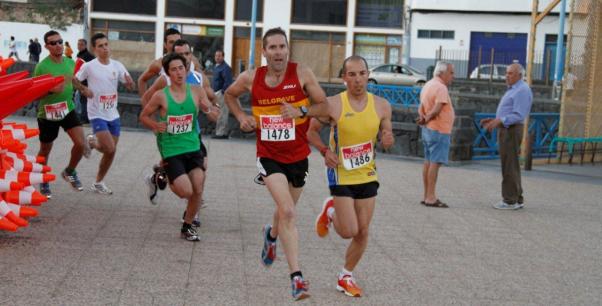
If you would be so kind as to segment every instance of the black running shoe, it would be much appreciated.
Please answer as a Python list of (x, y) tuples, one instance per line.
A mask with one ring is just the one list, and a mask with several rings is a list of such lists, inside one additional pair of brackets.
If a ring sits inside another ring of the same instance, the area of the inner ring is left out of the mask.
[(182, 238), (188, 241), (200, 241), (200, 239), (196, 230), (192, 228), (184, 228), (184, 226), (181, 230), (181, 238)]
[[(192, 224), (191, 222), (192, 227), (196, 227), (197, 228), (201, 226), (201, 222), (197, 214), (193, 219)], [(187, 211), (184, 211), (183, 216), (181, 221), (182, 223), (186, 222), (184, 220), (186, 212)]]
[(167, 186), (167, 175), (164, 169), (158, 165), (155, 165), (153, 168), (155, 175), (154, 174), (155, 181), (159, 190), (164, 190)]

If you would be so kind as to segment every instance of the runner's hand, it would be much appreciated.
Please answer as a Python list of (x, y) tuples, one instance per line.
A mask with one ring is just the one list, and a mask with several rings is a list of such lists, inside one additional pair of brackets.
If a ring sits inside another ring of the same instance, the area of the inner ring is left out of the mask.
[(288, 103), (282, 103), (280, 110), (283, 118), (287, 119), (301, 117), (303, 113), (299, 109)]
[(383, 130), (381, 133), (381, 144), (384, 150), (389, 148), (393, 145), (394, 141), (394, 137), (392, 132), (387, 130)]
[(166, 131), (167, 127), (167, 126), (166, 122), (156, 122), (155, 127), (153, 129), (154, 132), (157, 133), (164, 133)]
[(338, 165), (338, 156), (330, 150), (326, 150), (325, 153), (324, 157), (325, 165), (329, 168), (336, 168)]
[(256, 127), (256, 122), (254, 117), (252, 116), (245, 116), (240, 122), (240, 129), (245, 132), (252, 132)]
[(86, 98), (91, 99), (95, 96), (94, 95), (92, 91), (88, 88), (86, 87), (82, 92), (81, 90), (81, 94), (83, 94)]

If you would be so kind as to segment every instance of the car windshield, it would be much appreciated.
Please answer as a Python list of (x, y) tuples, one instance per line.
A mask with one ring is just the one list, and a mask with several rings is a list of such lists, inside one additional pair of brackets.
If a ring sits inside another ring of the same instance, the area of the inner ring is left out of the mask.
[(389, 65), (385, 65), (378, 67), (373, 70), (376, 72), (391, 72), (391, 67), (393, 66)]
[(479, 70), (479, 73), (484, 74), (490, 74), (491, 70), (489, 65), (485, 66), (481, 66)]
[(497, 71), (498, 75), (505, 75), (506, 73), (506, 71), (507, 67), (505, 66), (497, 66)]
[(409, 70), (410, 71), (415, 74), (419, 74), (421, 75), (425, 74), (421, 71), (415, 68), (408, 66), (403, 66), (404, 68)]

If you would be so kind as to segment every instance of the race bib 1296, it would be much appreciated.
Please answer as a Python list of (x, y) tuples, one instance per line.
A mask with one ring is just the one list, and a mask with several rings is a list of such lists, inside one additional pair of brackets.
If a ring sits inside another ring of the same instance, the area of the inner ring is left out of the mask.
[(117, 101), (117, 93), (112, 93), (114, 94), (110, 94), (100, 95), (99, 98), (100, 105), (102, 110), (110, 110), (116, 107)]
[(344, 168), (348, 170), (352, 170), (364, 167), (370, 163), (373, 159), (373, 149), (372, 142), (368, 142), (364, 143), (351, 146), (343, 147), (341, 149), (342, 156)]
[(284, 119), (279, 115), (261, 115), (260, 118), (261, 140), (264, 141), (290, 141), (295, 140), (295, 126), (293, 118)]
[(167, 132), (170, 134), (180, 134), (187, 133), (192, 131), (193, 121), (193, 114), (185, 114), (187, 115), (175, 116), (168, 116), (167, 121)]
[(59, 121), (65, 118), (69, 111), (68, 106), (66, 101), (50, 104), (45, 105), (44, 108), (47, 120), (58, 121)]

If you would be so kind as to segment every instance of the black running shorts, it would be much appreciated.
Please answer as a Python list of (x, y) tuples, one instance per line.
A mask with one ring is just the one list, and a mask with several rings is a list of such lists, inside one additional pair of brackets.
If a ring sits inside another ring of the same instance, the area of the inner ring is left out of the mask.
[(203, 156), (200, 150), (169, 157), (164, 159), (164, 168), (167, 174), (170, 183), (172, 183), (181, 175), (187, 174), (194, 169), (198, 168), (205, 172), (203, 164)]
[(40, 142), (45, 143), (52, 143), (58, 136), (60, 126), (66, 131), (74, 127), (81, 126), (78, 116), (75, 111), (70, 111), (61, 121), (53, 121), (41, 118), (37, 118), (39, 130), (40, 131), (39, 138)]
[(259, 157), (257, 160), (257, 165), (259, 172), (262, 177), (266, 177), (272, 174), (277, 173), (281, 173), (285, 175), (288, 181), (292, 186), (296, 188), (300, 188), (304, 186), (306, 178), (308, 174), (308, 160), (307, 158), (303, 160), (296, 162), (288, 164), (278, 162), (269, 158)]
[(340, 185), (330, 186), (331, 196), (340, 197), (350, 197), (354, 199), (366, 199), (374, 197), (377, 195), (377, 191), (379, 187), (379, 183), (376, 181), (367, 183), (354, 185)]

